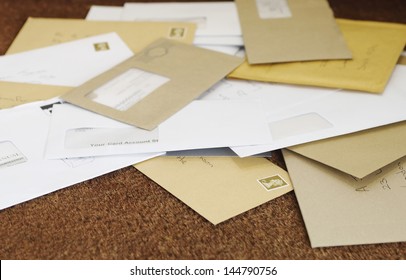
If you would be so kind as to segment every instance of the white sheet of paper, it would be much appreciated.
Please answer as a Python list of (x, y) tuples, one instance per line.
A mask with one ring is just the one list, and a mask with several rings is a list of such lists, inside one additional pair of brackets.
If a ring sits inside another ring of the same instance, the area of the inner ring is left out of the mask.
[(125, 21), (176, 21), (197, 23), (196, 35), (194, 45), (218, 45), (243, 46), (242, 33), (240, 27), (238, 14), (234, 2), (203, 2), (185, 3), (176, 2), (172, 3), (126, 3), (121, 15), (121, 19)]
[(265, 115), (261, 109), (260, 104), (255, 102), (237, 101), (233, 102), (213, 101), (194, 101), (164, 122), (156, 130), (148, 131), (119, 122), (69, 104), (54, 106), (46, 154), (48, 158), (64, 158), (150, 152), (157, 152), (222, 147), (226, 147), (233, 143), (263, 143), (269, 141), (270, 134), (267, 128)]
[(268, 125), (273, 140), (265, 145), (257, 145), (242, 147), (231, 147), (235, 152), (242, 157), (327, 138), (346, 134), (406, 120), (406, 111), (404, 107), (406, 103), (406, 66), (398, 65), (394, 71), (391, 79), (383, 94), (373, 94), (358, 92), (331, 90), (319, 88), (280, 85), (252, 82), (228, 80), (225, 85), (220, 85), (201, 98), (237, 100), (257, 98), (262, 99), (263, 108), (267, 113)]
[(161, 154), (142, 154), (93, 158), (95, 157), (73, 159), (49, 160), (44, 159), (44, 151), (47, 139), (50, 119), (48, 102), (41, 102), (43, 109), (37, 103), (0, 111), (0, 176), (1, 180), (0, 195), (0, 210), (75, 184), (151, 158)]
[(105, 21), (121, 21), (121, 15), (124, 8), (125, 7), (115, 6), (106, 6), (92, 5), (90, 8), (86, 17), (86, 20)]
[(212, 45), (198, 45), (198, 47), (199, 47), (215, 51), (220, 52), (231, 55), (235, 55), (240, 51), (240, 47), (236, 46), (230, 46)]
[[(172, 157), (202, 157), (200, 156), (207, 157), (238, 157), (238, 155), (229, 148), (227, 147), (223, 147), (225, 148), (218, 148), (198, 149), (190, 150), (172, 151), (168, 152), (163, 156)], [(266, 153), (254, 155), (251, 157), (272, 157), (272, 152), (266, 152)]]
[(133, 53), (116, 33), (108, 33), (52, 46), (15, 54), (0, 57), (0, 81), (37, 84), (42, 84), (60, 86), (68, 86), (75, 87), (104, 72), (132, 56)]

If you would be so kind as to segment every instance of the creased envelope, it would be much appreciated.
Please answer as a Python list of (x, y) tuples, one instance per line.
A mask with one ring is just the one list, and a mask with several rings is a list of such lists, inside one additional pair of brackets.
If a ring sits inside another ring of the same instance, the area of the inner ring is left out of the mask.
[(265, 158), (261, 158), (209, 157), (180, 157), (175, 158), (169, 157), (161, 157), (135, 165), (136, 168), (186, 204), (213, 224), (217, 224), (282, 195), (292, 190), (291, 184), (287, 172), (273, 164)]
[(246, 63), (243, 64), (228, 76), (234, 78), (245, 79), (261, 81), (337, 88), (356, 90), (378, 93), (382, 92), (406, 43), (406, 25), (389, 23), (361, 21), (347, 20), (339, 19), (337, 22), (351, 51), (353, 56), (353, 60), (335, 61), (320, 61), (287, 63), (267, 65), (250, 65)]
[(406, 157), (398, 160), (366, 177), (361, 180), (290, 151), (284, 149), (283, 153), (305, 223), (312, 247), (321, 247), (406, 241), (406, 192)]
[[(29, 18), (28, 19), (6, 54), (10, 54), (35, 49), (105, 33), (116, 32), (122, 38), (132, 51), (137, 52), (155, 40), (161, 37), (165, 37), (188, 43), (192, 43), (194, 37), (195, 25), (190, 23), (156, 23), (126, 22), (105, 22), (89, 21), (78, 19)], [(41, 85), (29, 85), (17, 83), (4, 82), (0, 82), (0, 108), (6, 108), (33, 101), (40, 100), (45, 100), (66, 93), (71, 88), (57, 86)]]
[(401, 122), (372, 129), (346, 135), (308, 143), (288, 148), (290, 150), (334, 168), (358, 178), (362, 178), (375, 171), (406, 155), (406, 121)]
[(265, 116), (259, 104), (255, 102), (244, 102), (238, 101), (234, 102), (212, 101), (194, 101), (159, 125), (156, 129), (149, 131), (125, 124), (69, 104), (54, 106), (46, 153), (48, 158), (69, 158), (76, 157), (110, 155), (152, 152), (160, 152), (220, 147), (227, 147), (233, 143), (248, 144), (268, 142), (270, 138)]
[(154, 129), (162, 122), (181, 109), (227, 75), (231, 71), (241, 64), (242, 59), (237, 57), (228, 55), (165, 39), (159, 39), (148, 46), (141, 52), (106, 72), (76, 88), (61, 97), (64, 100), (81, 107), (131, 125), (150, 130)]
[(0, 57), (0, 81), (5, 81), (9, 82), (73, 87), (77, 86), (117, 65), (127, 59), (133, 56), (133, 53), (126, 45), (116, 33), (109, 33), (107, 34), (94, 36), (73, 41), (20, 53), (8, 55)]
[(326, 0), (236, 0), (243, 36), (247, 56), (249, 64), (259, 64), (268, 63), (336, 59), (350, 59), (352, 56), (340, 31), (334, 19), (334, 15)]
[(48, 111), (52, 104), (45, 102), (41, 104), (31, 104), (16, 108), (0, 110), (0, 176), (1, 180), (0, 197), (0, 210), (75, 184), (113, 171), (161, 154), (145, 154), (92, 158), (94, 157), (75, 159), (51, 160), (44, 159), (44, 149), (47, 138), (50, 119)]
[(337, 136), (398, 122), (406, 120), (406, 112), (404, 108), (406, 101), (406, 66), (397, 65), (387, 87), (383, 94), (372, 94), (349, 91), (341, 91), (328, 89), (243, 81), (239, 80), (226, 80), (212, 88), (200, 98), (207, 99), (238, 100), (249, 100), (256, 99), (260, 101), (267, 114), (268, 126), (272, 138), (271, 142), (265, 145), (255, 145), (243, 147), (231, 147), (240, 156), (246, 156)]

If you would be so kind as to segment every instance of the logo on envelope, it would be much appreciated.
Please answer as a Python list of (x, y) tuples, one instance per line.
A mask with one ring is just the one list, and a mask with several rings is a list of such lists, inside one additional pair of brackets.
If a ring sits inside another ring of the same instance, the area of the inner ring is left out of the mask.
[(96, 52), (101, 51), (106, 51), (110, 49), (109, 46), (110, 45), (106, 42), (99, 42), (101, 43), (97, 43), (93, 44)]
[(288, 186), (289, 184), (278, 174), (272, 176), (256, 180), (268, 191), (269, 191), (282, 187)]

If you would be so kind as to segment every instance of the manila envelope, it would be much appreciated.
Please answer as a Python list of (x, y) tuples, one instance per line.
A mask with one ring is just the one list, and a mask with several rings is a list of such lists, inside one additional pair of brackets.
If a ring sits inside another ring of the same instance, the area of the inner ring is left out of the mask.
[(390, 77), (394, 67), (406, 43), (406, 25), (389, 23), (347, 20), (341, 19), (337, 21), (351, 51), (353, 56), (352, 60), (339, 61), (341, 60), (284, 63), (268, 65), (250, 65), (246, 62), (239, 67), (228, 76), (234, 78), (272, 82), (325, 87), (365, 91), (375, 93), (379, 93), (383, 91)]
[(186, 204), (213, 224), (217, 224), (280, 196), (292, 190), (290, 180), (286, 171), (264, 158), (211, 157), (180, 157), (161, 157), (134, 165), (139, 170), (143, 173)]
[[(186, 23), (118, 22), (108, 22), (88, 21), (80, 19), (29, 18), (26, 22), (7, 52), (7, 54), (11, 54), (43, 47), (105, 33), (116, 32), (126, 43), (132, 51), (138, 52), (146, 46), (160, 37), (164, 37), (187, 43), (193, 44), (194, 34), (196, 28), (194, 24)], [(0, 108), (6, 108), (38, 100), (44, 100), (67, 93), (71, 88), (58, 86), (38, 85), (4, 82), (0, 82)]]
[(245, 47), (249, 64), (255, 64), (289, 62), (334, 59), (350, 59), (352, 56), (340, 31), (334, 19), (334, 15), (326, 0), (236, 0)]
[(125, 123), (145, 129), (150, 130), (154, 129), (162, 122), (181, 109), (226, 76), (230, 72), (242, 63), (242, 59), (237, 57), (204, 49), (162, 38), (151, 44), (138, 54), (76, 88), (61, 97), (64, 100), (78, 106)]
[(312, 247), (321, 247), (406, 241), (406, 156), (362, 179), (357, 179), (347, 174), (287, 150), (283, 150), (283, 153), (308, 233)]
[(290, 147), (288, 149), (311, 159), (322, 163), (358, 178), (362, 178), (384, 166), (400, 158), (406, 156), (406, 121), (367, 130), (342, 136), (325, 139), (296, 146)]

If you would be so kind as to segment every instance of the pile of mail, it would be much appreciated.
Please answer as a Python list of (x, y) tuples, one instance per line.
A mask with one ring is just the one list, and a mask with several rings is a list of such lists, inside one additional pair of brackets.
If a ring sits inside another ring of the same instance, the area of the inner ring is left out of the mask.
[[(86, 20), (72, 19), (29, 18), (0, 62), (0, 174), (2, 181), (0, 210), (8, 207), (130, 165), (135, 167), (215, 225), (295, 189), (312, 247), (406, 241), (406, 144), (406, 66), (399, 60), (406, 43), (406, 26), (401, 24), (335, 19), (326, 0), (238, 0), (234, 2), (128, 3), (122, 7), (92, 6)], [(277, 149), (282, 149), (289, 173), (266, 159)], [(39, 170), (47, 170), (46, 176)]]

